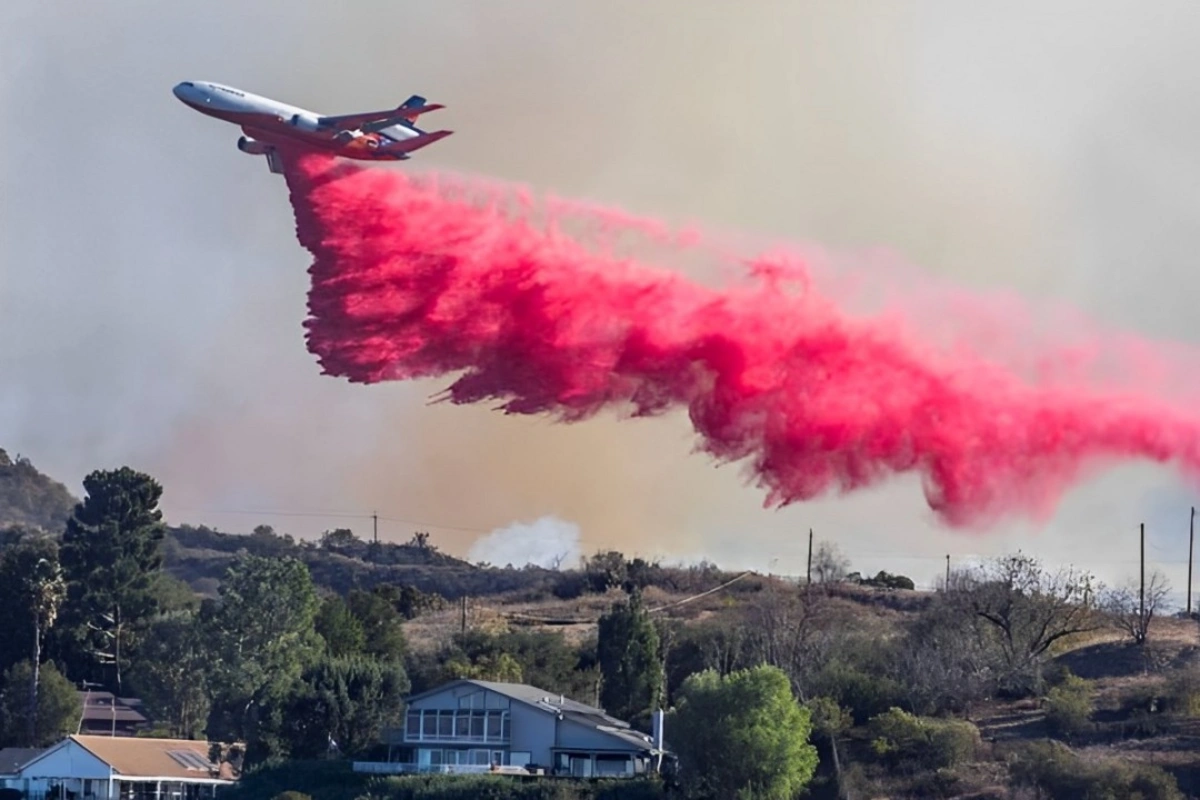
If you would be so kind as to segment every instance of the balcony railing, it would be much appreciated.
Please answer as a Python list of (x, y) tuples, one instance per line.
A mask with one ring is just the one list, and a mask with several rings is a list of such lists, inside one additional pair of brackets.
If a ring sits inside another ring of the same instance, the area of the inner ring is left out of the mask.
[(390, 775), (399, 774), (501, 774), (518, 775), (541, 774), (542, 770), (531, 771), (521, 766), (500, 766), (469, 764), (442, 764), (438, 765), (392, 762), (356, 762), (352, 764), (353, 772)]

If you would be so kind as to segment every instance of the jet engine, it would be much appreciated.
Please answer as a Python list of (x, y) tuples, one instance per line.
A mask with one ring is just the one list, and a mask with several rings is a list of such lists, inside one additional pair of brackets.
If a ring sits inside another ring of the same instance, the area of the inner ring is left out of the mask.
[(245, 136), (241, 136), (238, 140), (237, 145), (239, 150), (243, 152), (255, 155), (266, 155), (270, 148), (262, 142), (249, 138)]
[(288, 119), (288, 124), (295, 128), (312, 133), (318, 132), (320, 129), (317, 118), (313, 116), (296, 113)]

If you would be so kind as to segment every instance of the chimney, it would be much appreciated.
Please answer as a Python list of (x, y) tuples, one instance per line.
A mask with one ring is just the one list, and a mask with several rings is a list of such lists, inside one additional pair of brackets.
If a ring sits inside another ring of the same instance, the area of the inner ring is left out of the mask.
[(653, 712), (652, 718), (653, 722), (653, 738), (654, 748), (661, 752), (664, 748), (664, 730), (665, 714), (662, 709), (658, 709)]

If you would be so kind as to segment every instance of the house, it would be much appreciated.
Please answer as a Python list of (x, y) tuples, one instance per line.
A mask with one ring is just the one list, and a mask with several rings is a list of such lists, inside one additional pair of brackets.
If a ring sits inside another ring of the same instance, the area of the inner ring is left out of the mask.
[(405, 728), (385, 732), (389, 762), (356, 762), (355, 771), (383, 773), (414, 772), (475, 772), (534, 773), (583, 777), (621, 777), (638, 775), (656, 769), (662, 754), (661, 713), (655, 715), (656, 736), (652, 738), (598, 709), (528, 685), (462, 679), (408, 698)]
[(0, 788), (21, 788), (19, 774), (21, 767), (42, 753), (44, 749), (36, 748), (19, 748), (13, 747), (0, 749)]
[(78, 690), (82, 706), (82, 714), (78, 732), (83, 735), (132, 736), (149, 727), (149, 721), (141, 710), (141, 701), (136, 698), (121, 698), (108, 691)]
[(196, 800), (217, 797), (219, 789), (233, 784), (236, 778), (229, 763), (214, 764), (210, 757), (210, 744), (203, 741), (126, 737), (73, 735), (46, 749), (19, 767), (13, 788), (22, 789), (31, 800), (66, 798), (77, 800)]

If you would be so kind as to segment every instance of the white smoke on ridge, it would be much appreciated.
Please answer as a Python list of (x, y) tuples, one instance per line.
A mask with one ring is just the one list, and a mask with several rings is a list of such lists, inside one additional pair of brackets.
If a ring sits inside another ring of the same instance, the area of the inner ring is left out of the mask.
[(477, 563), (484, 562), (500, 566), (510, 565), (518, 568), (529, 564), (546, 568), (572, 567), (579, 563), (581, 556), (581, 528), (576, 524), (547, 514), (530, 523), (519, 521), (493, 531), (478, 539), (471, 547), (468, 553), (468, 560)]

